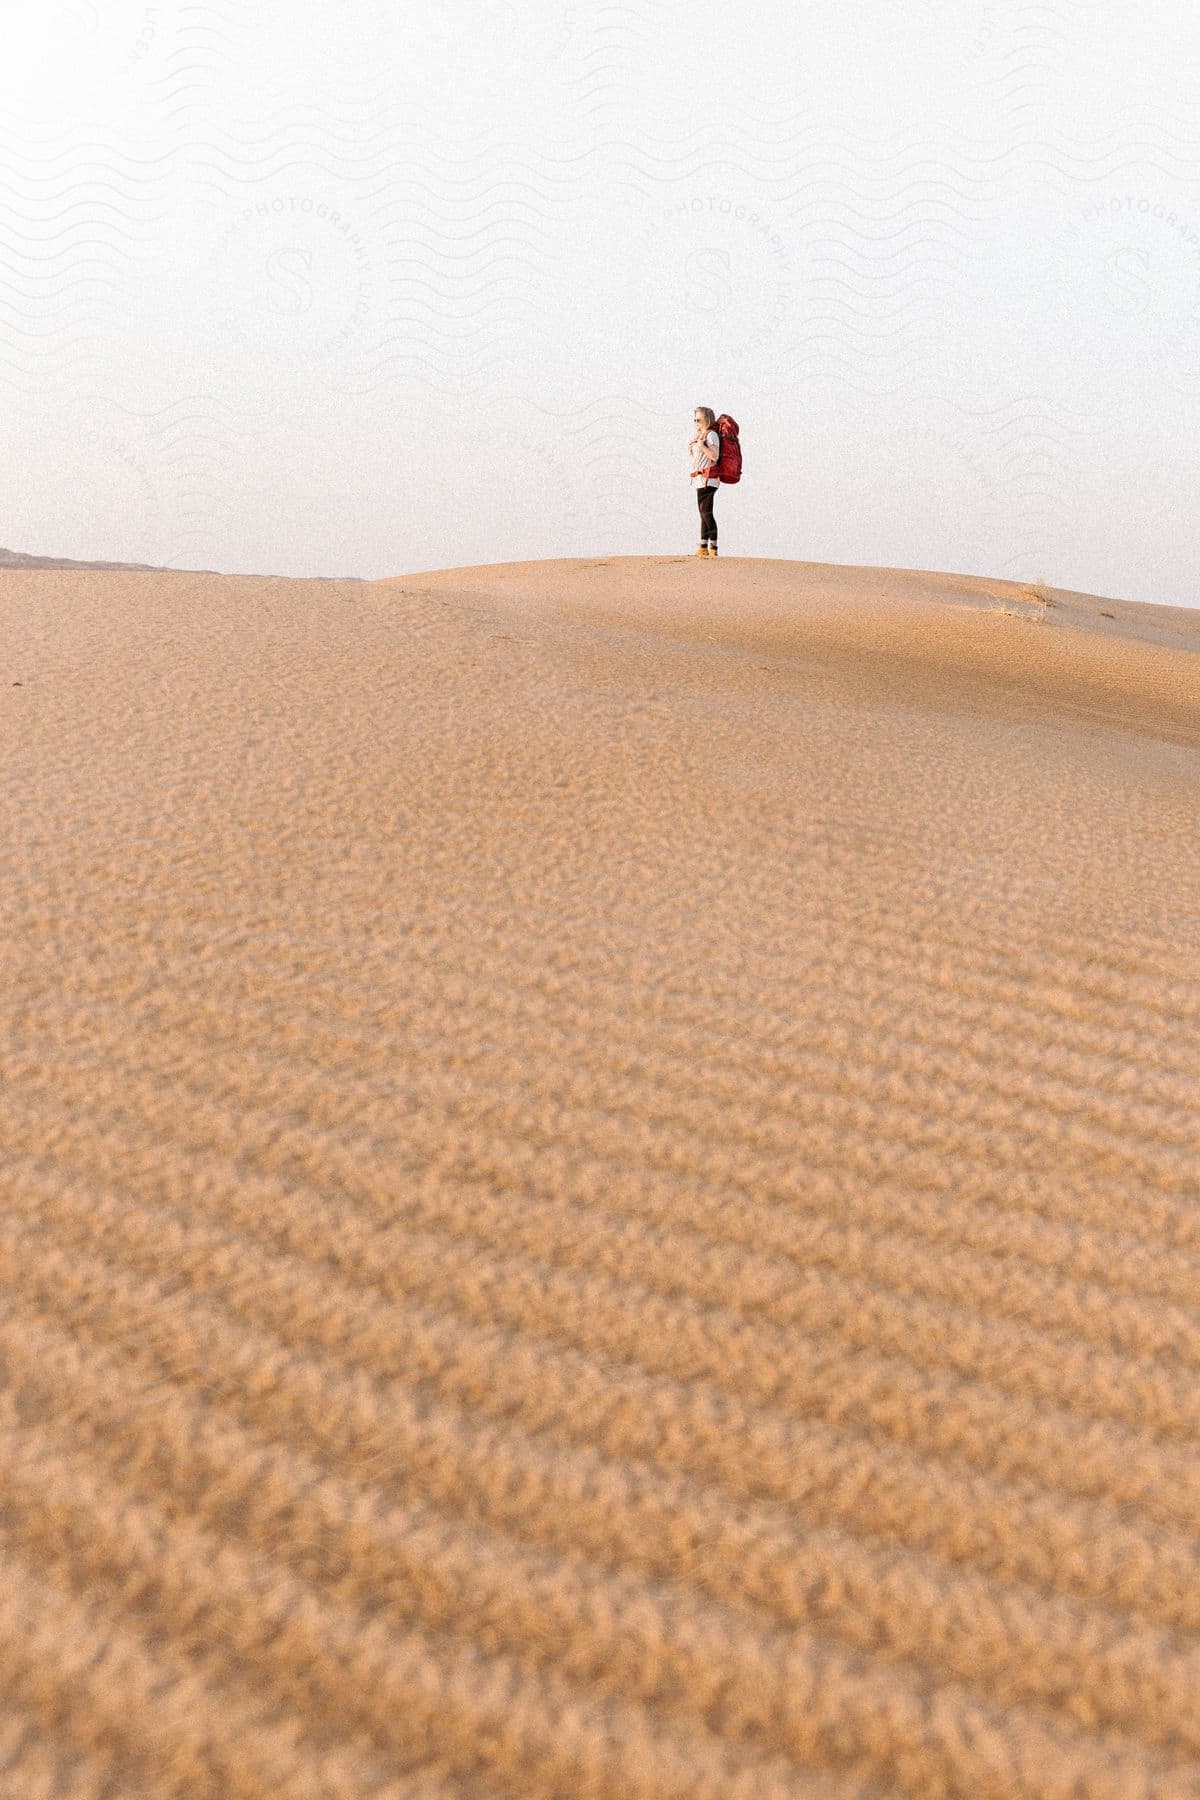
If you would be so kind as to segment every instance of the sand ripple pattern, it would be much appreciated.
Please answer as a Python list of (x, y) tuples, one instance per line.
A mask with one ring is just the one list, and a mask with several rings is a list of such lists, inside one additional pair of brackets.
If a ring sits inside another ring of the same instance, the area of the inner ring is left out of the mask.
[(0, 584), (0, 1793), (86, 1800), (597, 1796), (597, 1800), (1069, 1800), (1200, 1796), (1200, 865), (1194, 827), (1200, 733), (1200, 635), (1184, 614), (1059, 595), (1041, 622), (1001, 610), (1006, 584), (783, 564), (622, 559), (453, 571), (367, 585), (149, 573), (8, 571)]

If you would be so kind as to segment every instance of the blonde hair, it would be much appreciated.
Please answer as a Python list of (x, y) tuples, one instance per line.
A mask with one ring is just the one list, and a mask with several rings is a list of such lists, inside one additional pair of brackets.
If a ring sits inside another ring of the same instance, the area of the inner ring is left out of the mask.
[(705, 431), (713, 429), (716, 423), (716, 416), (713, 410), (709, 407), (697, 405), (693, 410), (705, 416), (706, 422), (704, 427)]

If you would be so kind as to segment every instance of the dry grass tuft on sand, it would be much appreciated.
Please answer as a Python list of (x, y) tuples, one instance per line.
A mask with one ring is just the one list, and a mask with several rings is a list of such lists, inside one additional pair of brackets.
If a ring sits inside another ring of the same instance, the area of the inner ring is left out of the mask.
[(1200, 1793), (1200, 617), (1186, 612), (977, 578), (721, 557), (570, 560), (447, 570), (364, 584), (67, 569), (0, 572), (0, 1794), (7, 1800), (445, 1800), (464, 1795), (619, 1800), (1180, 1800)]
[(1052, 591), (1044, 582), (1039, 581), (1016, 589), (1010, 601), (1002, 601), (997, 610), (1009, 617), (1030, 618), (1040, 623), (1046, 620), (1050, 608), (1058, 603)]

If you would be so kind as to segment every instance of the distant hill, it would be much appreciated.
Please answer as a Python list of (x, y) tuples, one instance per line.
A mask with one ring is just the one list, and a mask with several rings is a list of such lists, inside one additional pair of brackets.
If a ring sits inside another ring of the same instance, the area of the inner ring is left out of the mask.
[[(92, 561), (31, 555), (13, 551), (0, 547), (0, 570), (65, 569), (104, 571), (127, 571), (217, 574), (221, 572), (210, 570), (185, 570), (169, 569), (164, 566), (125, 562)], [(318, 576), (305, 579), (349, 581), (357, 582), (365, 579), (358, 576), (328, 577)]]
[(93, 562), (31, 555), (13, 551), (0, 547), (0, 569), (43, 569), (66, 568), (108, 570), (142, 570), (154, 572), (167, 572), (156, 570), (156, 566), (121, 562)]

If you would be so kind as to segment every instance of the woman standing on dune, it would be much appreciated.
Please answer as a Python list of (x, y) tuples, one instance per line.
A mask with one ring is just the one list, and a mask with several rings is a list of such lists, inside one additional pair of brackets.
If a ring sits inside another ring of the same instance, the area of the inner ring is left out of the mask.
[(700, 545), (695, 555), (716, 557), (717, 553), (717, 529), (714, 516), (715, 489), (720, 485), (715, 472), (721, 449), (720, 435), (715, 428), (716, 416), (711, 408), (701, 406), (694, 409), (694, 433), (688, 445), (691, 461), (690, 479), (695, 482), (700, 516)]

